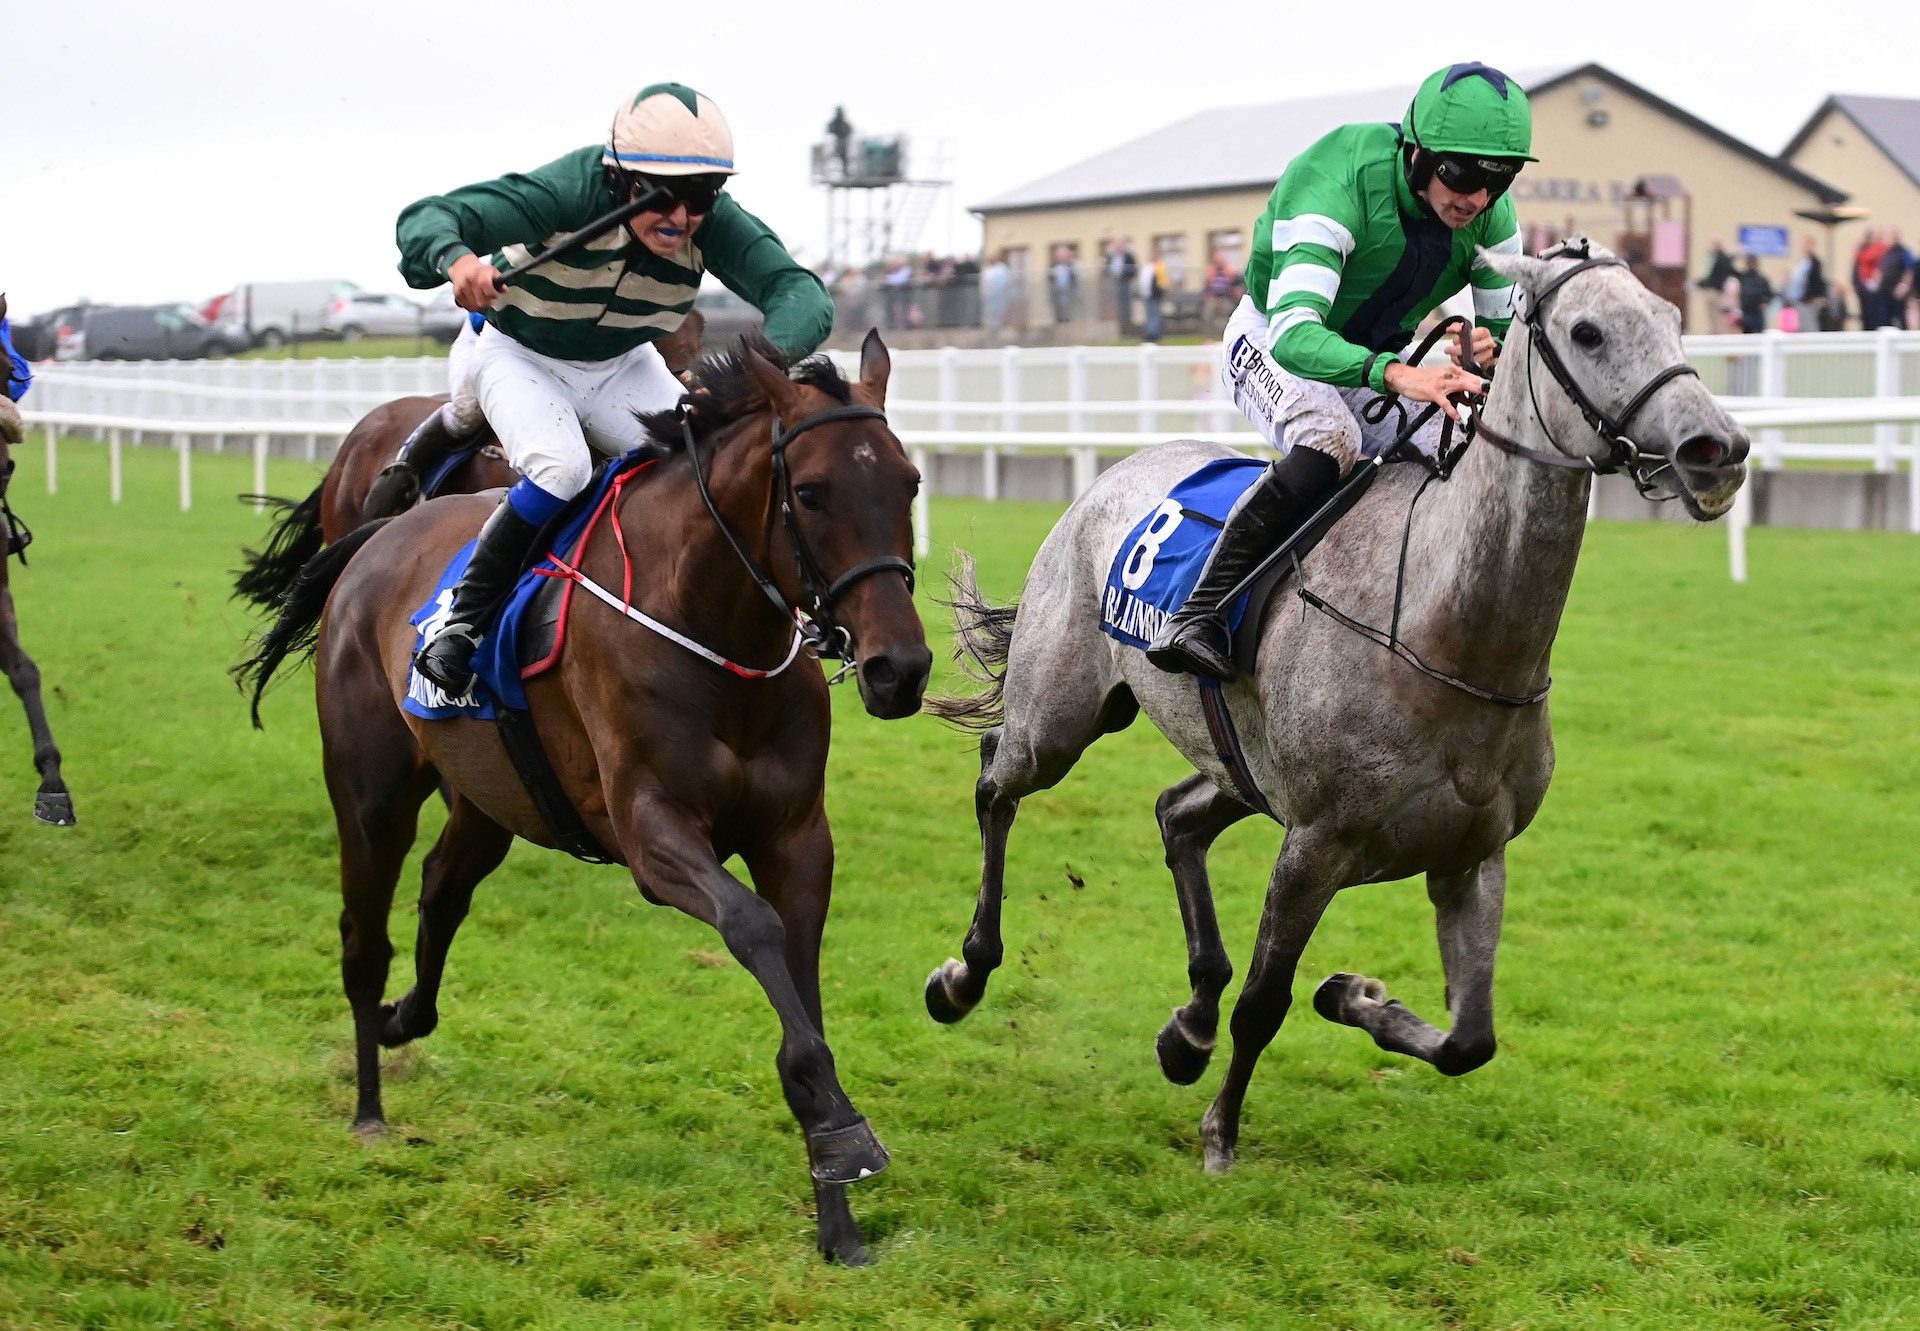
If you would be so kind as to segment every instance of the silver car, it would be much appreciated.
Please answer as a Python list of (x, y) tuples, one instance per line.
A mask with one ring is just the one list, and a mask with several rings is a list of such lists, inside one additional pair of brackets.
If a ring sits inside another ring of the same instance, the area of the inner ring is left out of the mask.
[(369, 336), (400, 337), (430, 336), (443, 341), (452, 341), (465, 315), (448, 301), (443, 305), (426, 306), (403, 295), (356, 290), (339, 294), (329, 307), (325, 323), (326, 331), (350, 343)]

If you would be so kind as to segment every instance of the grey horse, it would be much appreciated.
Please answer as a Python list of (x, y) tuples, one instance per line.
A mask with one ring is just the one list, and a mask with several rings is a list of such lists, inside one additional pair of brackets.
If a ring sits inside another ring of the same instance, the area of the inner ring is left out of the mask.
[(1645, 494), (1675, 496), (1697, 520), (1726, 514), (1744, 480), (1748, 439), (1684, 363), (1677, 310), (1649, 293), (1619, 260), (1583, 242), (1539, 258), (1487, 256), (1516, 286), (1524, 317), (1515, 321), (1481, 415), (1481, 432), (1442, 484), (1414, 464), (1384, 468), (1369, 492), (1303, 561), (1304, 582), (1357, 625), (1394, 626), (1393, 648), (1279, 592), (1259, 634), (1255, 672), (1223, 688), (1254, 790), (1237, 785), (1211, 739), (1194, 679), (1161, 672), (1098, 628), (1098, 601), (1110, 563), (1138, 519), (1181, 478), (1229, 449), (1188, 439), (1149, 448), (1108, 470), (1066, 513), (1038, 550), (1018, 606), (992, 606), (980, 596), (968, 561), (956, 577), (958, 634), (989, 687), (977, 696), (934, 700), (928, 710), (983, 732), (976, 807), (984, 848), (979, 899), (961, 954), (933, 971), (925, 995), (932, 1016), (954, 1022), (978, 1003), (1003, 953), (1000, 918), (1006, 844), (1021, 798), (1058, 783), (1095, 738), (1125, 727), (1142, 710), (1197, 770), (1158, 796), (1156, 811), (1188, 941), (1191, 995), (1161, 1030), (1156, 1049), (1167, 1078), (1188, 1085), (1204, 1071), (1216, 1039), (1220, 996), (1232, 973), (1214, 912), (1205, 856), (1221, 831), (1265, 806), (1288, 831), (1270, 880), (1249, 973), (1231, 1017), (1232, 1060), (1200, 1128), (1209, 1172), (1231, 1168), (1248, 1080), (1288, 1011), (1297, 962), (1332, 896), (1343, 887), (1425, 874), (1435, 915), (1452, 1029), (1439, 1029), (1389, 997), (1378, 979), (1336, 973), (1314, 995), (1317, 1012), (1455, 1076), (1485, 1064), (1495, 1053), (1492, 989), (1505, 886), (1504, 846), (1527, 827), (1542, 803), (1555, 762), (1545, 695), (1551, 651), (1579, 553), (1593, 471), (1627, 469)]

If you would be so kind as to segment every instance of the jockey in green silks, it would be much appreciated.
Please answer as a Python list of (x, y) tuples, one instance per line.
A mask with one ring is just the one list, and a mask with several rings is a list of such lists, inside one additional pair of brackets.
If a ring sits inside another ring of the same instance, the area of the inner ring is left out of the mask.
[[(1435, 404), (1456, 420), (1448, 394), (1482, 389), (1482, 380), (1456, 364), (1425, 369), (1399, 360), (1420, 320), (1471, 285), (1476, 319), (1471, 353), (1482, 365), (1494, 362), (1514, 313), (1511, 282), (1494, 271), (1479, 252), (1519, 254), (1522, 245), (1508, 188), (1531, 155), (1531, 113), (1519, 83), (1480, 63), (1439, 69), (1419, 87), (1401, 124), (1344, 125), (1317, 141), (1289, 164), (1255, 225), (1245, 277), (1246, 294), (1224, 331), (1220, 375), (1223, 388), (1282, 457), (1238, 502), (1195, 588), (1146, 653), (1156, 667), (1225, 680), (1235, 676), (1222, 601), (1263, 556), (1320, 507), (1362, 456), (1374, 456), (1394, 442), (1392, 414), (1375, 426), (1362, 421), (1360, 411), (1386, 394)], [(1430, 455), (1437, 446), (1441, 422), (1434, 418), (1412, 440)]]

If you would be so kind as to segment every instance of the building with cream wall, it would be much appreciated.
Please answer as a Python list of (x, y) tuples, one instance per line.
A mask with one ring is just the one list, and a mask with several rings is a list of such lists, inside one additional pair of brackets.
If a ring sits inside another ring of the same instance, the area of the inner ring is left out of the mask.
[[(1344, 122), (1400, 119), (1412, 89), (1394, 88), (1308, 100), (1207, 111), (978, 205), (987, 255), (1006, 250), (1014, 267), (1037, 275), (1057, 245), (1072, 247), (1082, 265), (1097, 261), (1107, 241), (1128, 237), (1141, 259), (1156, 252), (1166, 260), (1176, 288), (1197, 289), (1211, 253), (1222, 250), (1236, 270), (1245, 264), (1244, 240), (1286, 162), (1318, 137)], [(1684, 270), (1669, 273), (1673, 290), (1704, 271), (1713, 237), (1737, 249), (1742, 228), (1768, 228), (1749, 237), (1786, 232), (1789, 252), (1798, 251), (1798, 236), (1821, 230), (1794, 215), (1844, 202), (1851, 190), (1748, 145), (1596, 64), (1521, 77), (1534, 112), (1534, 163), (1513, 188), (1518, 215), (1535, 249), (1565, 233), (1583, 233), (1618, 249), (1629, 220), (1629, 199), (1640, 182), (1670, 176), (1686, 194), (1665, 204), (1670, 254), (1654, 257), (1684, 258)], [(1688, 285), (1688, 328), (1697, 332), (1711, 328), (1708, 296)], [(1766, 256), (1761, 265), (1776, 288), (1785, 280), (1791, 258)], [(1645, 232), (1649, 208), (1636, 204), (1633, 225)]]

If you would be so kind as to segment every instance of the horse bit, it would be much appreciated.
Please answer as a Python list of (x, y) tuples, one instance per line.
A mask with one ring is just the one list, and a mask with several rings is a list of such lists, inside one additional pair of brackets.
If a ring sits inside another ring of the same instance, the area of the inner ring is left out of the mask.
[(853, 585), (872, 574), (892, 571), (901, 573), (911, 594), (916, 584), (913, 562), (894, 555), (880, 555), (862, 562), (829, 581), (797, 525), (791, 476), (786, 461), (786, 449), (797, 437), (818, 426), (842, 420), (865, 419), (887, 420), (883, 410), (863, 405), (842, 405), (808, 415), (782, 431), (777, 415), (772, 420), (773, 479), (785, 531), (804, 587), (811, 603), (804, 615), (784, 597), (767, 574), (750, 557), (720, 515), (711, 498), (692, 434), (690, 410), (681, 407), (681, 431), (703, 502), (739, 561), (783, 617), (796, 622), (809, 649), (820, 658), (846, 661), (846, 665), (828, 681), (836, 684), (852, 669), (857, 645), (850, 631), (833, 617), (833, 606)]

